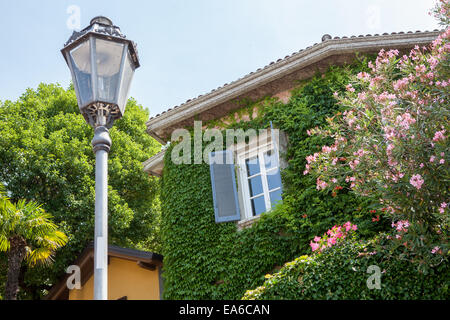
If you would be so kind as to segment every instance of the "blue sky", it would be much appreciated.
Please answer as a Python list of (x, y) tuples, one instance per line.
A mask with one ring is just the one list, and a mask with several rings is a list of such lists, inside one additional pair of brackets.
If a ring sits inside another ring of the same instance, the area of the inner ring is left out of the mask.
[(405, 31), (430, 30), (438, 28), (437, 22), (427, 14), (435, 0), (200, 0), (167, 0), (163, 1), (113, 0), (102, 1), (52, 0), (20, 0), (12, 1), (0, 0), (0, 44), (0, 100), (15, 100), (29, 87), (34, 88), (41, 82), (51, 83), (58, 82), (64, 87), (69, 86), (70, 74), (60, 50), (77, 23), (76, 13), (79, 9), (79, 21), (82, 28), (88, 25), (91, 18), (97, 15), (107, 15), (131, 39), (137, 42), (142, 67), (137, 70), (129, 93), (153, 115), (243, 76), (280, 58), (320, 41), (323, 34), (327, 33), (336, 36), (368, 34)]

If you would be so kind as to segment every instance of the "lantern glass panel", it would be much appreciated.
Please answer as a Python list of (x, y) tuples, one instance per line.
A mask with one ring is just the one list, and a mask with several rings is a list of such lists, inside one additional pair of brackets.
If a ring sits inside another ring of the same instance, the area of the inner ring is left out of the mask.
[(91, 101), (93, 96), (91, 72), (90, 44), (89, 39), (87, 39), (79, 45), (71, 50), (69, 56), (70, 61), (72, 66), (72, 70), (74, 78), (74, 84), (78, 92), (78, 96), (80, 107)]
[(126, 59), (125, 57), (123, 75), (119, 99), (119, 107), (123, 110), (121, 110), (123, 114), (125, 108), (126, 102), (128, 96), (129, 90), (134, 72), (134, 65), (128, 50), (127, 49)]
[(94, 59), (96, 66), (97, 88), (97, 100), (106, 102), (117, 103), (120, 86), (120, 75), (122, 59), (125, 44), (105, 40), (96, 38), (95, 41), (95, 52)]

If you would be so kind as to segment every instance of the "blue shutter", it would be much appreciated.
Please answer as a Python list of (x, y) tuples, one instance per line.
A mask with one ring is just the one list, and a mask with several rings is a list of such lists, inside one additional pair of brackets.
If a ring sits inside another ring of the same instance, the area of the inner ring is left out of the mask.
[(228, 149), (223, 151), (218, 151), (209, 153), (210, 172), (213, 196), (215, 216), (216, 223), (240, 220), (240, 213), (238, 199), (235, 176), (235, 172), (232, 152)]

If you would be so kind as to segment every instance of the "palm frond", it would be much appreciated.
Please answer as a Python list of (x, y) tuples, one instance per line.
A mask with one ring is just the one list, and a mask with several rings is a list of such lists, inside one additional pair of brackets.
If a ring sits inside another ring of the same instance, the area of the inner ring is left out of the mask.
[(2, 233), (0, 233), (0, 252), (4, 252), (8, 251), (10, 247), (10, 243), (7, 237)]
[(27, 246), (27, 251), (26, 260), (29, 265), (33, 266), (37, 264), (48, 264), (52, 262), (52, 256), (57, 249), (65, 245), (68, 240), (66, 235), (62, 232), (58, 230), (58, 226), (52, 221), (52, 216), (48, 213), (38, 204), (32, 201), (19, 200), (16, 204), (11, 203), (0, 206), (0, 251), (6, 251), (10, 249), (10, 244), (8, 239), (12, 236), (19, 236), (26, 240)]
[(31, 250), (27, 251), (27, 255), (25, 259), (30, 266), (34, 266), (38, 264), (49, 266), (53, 261), (52, 255), (55, 252), (47, 248), (41, 247)]
[(67, 243), (68, 239), (66, 235), (62, 232), (57, 230), (53, 230), (53, 231), (48, 233), (42, 237), (38, 237), (35, 242), (37, 246), (44, 247), (50, 250), (55, 250), (63, 246)]

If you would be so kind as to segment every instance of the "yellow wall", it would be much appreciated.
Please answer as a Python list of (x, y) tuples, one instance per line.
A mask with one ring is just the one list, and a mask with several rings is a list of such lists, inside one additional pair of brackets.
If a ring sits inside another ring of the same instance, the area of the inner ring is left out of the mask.
[[(127, 295), (127, 300), (159, 300), (159, 286), (158, 267), (153, 271), (139, 267), (136, 261), (125, 260), (125, 259), (111, 257), (108, 267), (108, 299), (113, 301)], [(80, 290), (74, 289), (69, 291), (69, 300), (93, 300), (93, 277), (92, 275)]]

